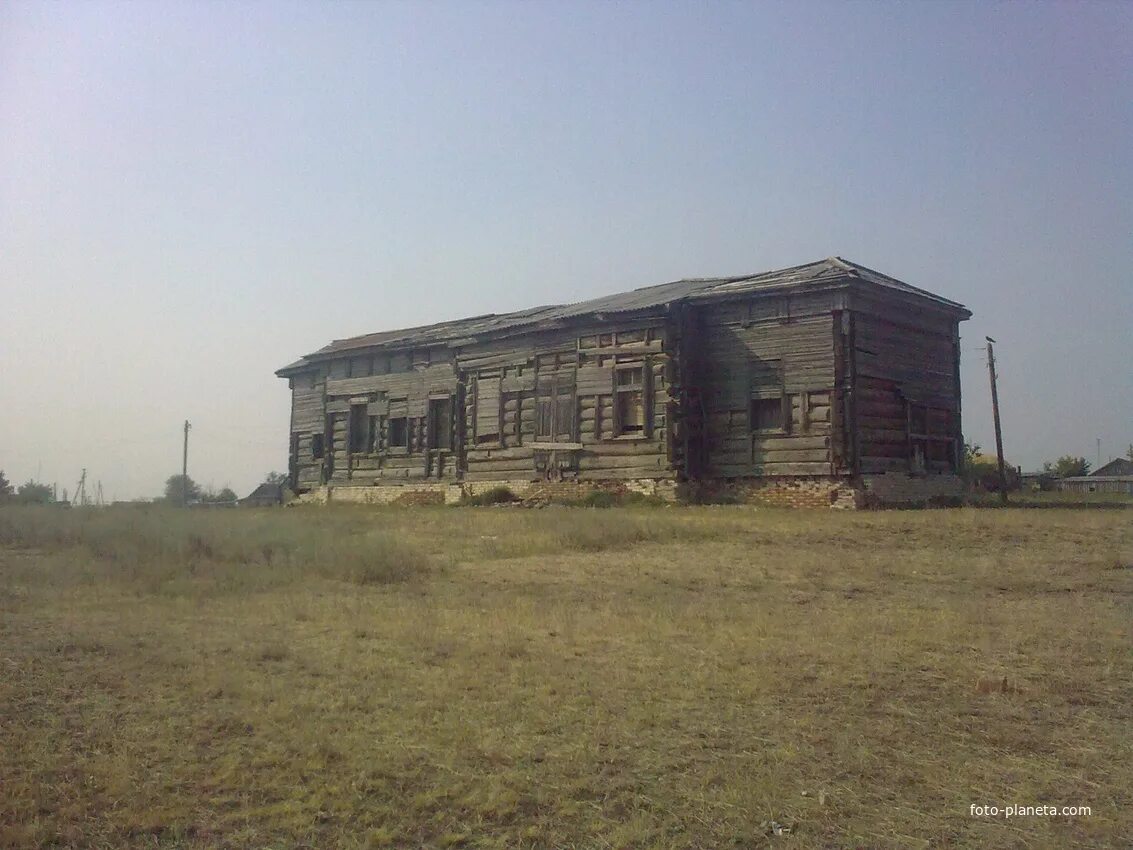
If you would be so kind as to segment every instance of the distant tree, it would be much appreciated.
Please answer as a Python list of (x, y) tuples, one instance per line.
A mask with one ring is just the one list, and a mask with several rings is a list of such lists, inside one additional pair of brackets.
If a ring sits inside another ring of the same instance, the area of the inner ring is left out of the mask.
[(1075, 477), (1088, 475), (1091, 465), (1084, 457), (1062, 456), (1053, 463), (1044, 463), (1043, 471), (1051, 473), (1060, 477)]
[[(1126, 456), (1129, 460), (1133, 461), (1133, 443), (1130, 443), (1127, 452)], [(2, 474), (0, 474), (0, 477), (2, 477)]]
[(968, 467), (977, 462), (978, 458), (981, 456), (982, 448), (979, 444), (964, 442), (964, 466)]
[(54, 500), (54, 495), (51, 486), (30, 480), (24, 484), (19, 486), (16, 493), (16, 500), (25, 504), (51, 504)]
[[(999, 492), (1000, 484), (997, 457), (984, 454), (978, 444), (966, 443), (964, 447), (965, 453), (964, 478), (973, 490), (988, 492)], [(1021, 480), (1017, 469), (1009, 463), (1005, 463), (1004, 475), (1008, 491), (1018, 490), (1021, 485)]]
[(6, 477), (3, 471), (0, 469), (0, 502), (8, 501), (13, 497), (14, 493), (13, 487)]
[(218, 491), (213, 490), (211, 487), (205, 487), (200, 491), (199, 501), (203, 503), (228, 503), (237, 501), (237, 496), (231, 488), (225, 487)]
[[(286, 473), (272, 471), (267, 474), (264, 479), (264, 483), (275, 485), (280, 485), (285, 484), (289, 481), (289, 477)], [(1131, 445), (1131, 451), (1133, 451), (1133, 445)]]
[[(165, 481), (164, 501), (170, 504), (182, 506), (186, 497), (189, 503), (199, 500), (201, 493), (201, 488), (191, 477), (176, 474), (171, 476)], [(186, 485), (183, 487), (183, 480)]]

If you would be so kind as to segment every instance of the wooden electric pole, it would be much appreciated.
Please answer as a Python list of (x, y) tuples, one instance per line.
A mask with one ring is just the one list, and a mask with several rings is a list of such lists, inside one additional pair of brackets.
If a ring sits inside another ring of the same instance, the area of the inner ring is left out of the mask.
[(994, 424), (996, 444), (999, 485), (1001, 500), (1005, 505), (1008, 501), (1007, 487), (1002, 439), (1000, 415), (997, 390), (997, 379), (993, 347), (995, 341), (989, 337), (984, 337), (987, 341), (987, 353), (993, 411)]
[(190, 428), (190, 422), (186, 419), (184, 423), (183, 454), (182, 485), (182, 506), (187, 508), (188, 500), (187, 456), (188, 437)]

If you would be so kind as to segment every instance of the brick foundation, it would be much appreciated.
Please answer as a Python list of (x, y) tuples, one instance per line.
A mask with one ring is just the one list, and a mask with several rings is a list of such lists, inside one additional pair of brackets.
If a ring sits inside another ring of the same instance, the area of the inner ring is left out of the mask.
[[(917, 475), (890, 473), (862, 477), (858, 482), (838, 477), (786, 477), (714, 480), (682, 485), (693, 499), (801, 508), (828, 508), (847, 509), (891, 505), (918, 505), (957, 498), (963, 494), (963, 482), (955, 475)], [(632, 479), (628, 480), (590, 481), (503, 480), (468, 483), (428, 482), (383, 483), (370, 486), (322, 486), (302, 495), (297, 501), (316, 504), (345, 503), (407, 506), (457, 504), (465, 497), (478, 495), (499, 487), (505, 487), (521, 500), (531, 502), (576, 501), (598, 491), (619, 495), (636, 493), (673, 502), (678, 501), (678, 484), (671, 479)]]
[(828, 508), (851, 509), (861, 506), (861, 493), (851, 485), (847, 479), (832, 477), (777, 477), (771, 478), (736, 479), (701, 482), (696, 488), (696, 495), (704, 501), (803, 508)]
[(606, 492), (618, 495), (636, 493), (669, 501), (677, 501), (677, 486), (675, 481), (664, 479), (634, 479), (613, 481), (583, 481), (505, 480), (465, 483), (419, 482), (407, 482), (403, 484), (385, 483), (368, 486), (322, 486), (300, 496), (297, 502), (311, 504), (342, 503), (409, 506), (422, 505), (457, 504), (466, 496), (475, 496), (499, 487), (506, 487), (521, 500), (534, 502), (551, 501), (574, 501), (596, 492)]

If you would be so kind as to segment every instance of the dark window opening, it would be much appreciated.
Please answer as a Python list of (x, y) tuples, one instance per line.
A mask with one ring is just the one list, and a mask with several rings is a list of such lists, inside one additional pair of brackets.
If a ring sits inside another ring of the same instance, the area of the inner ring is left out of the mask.
[(408, 419), (405, 417), (393, 417), (389, 419), (389, 447), (393, 448), (408, 449)]
[(751, 427), (754, 432), (780, 432), (785, 430), (784, 401), (784, 396), (753, 398), (751, 404)]
[(367, 404), (353, 404), (350, 409), (348, 446), (351, 453), (360, 453), (365, 451), (368, 434)]
[(324, 456), (324, 435), (317, 433), (311, 436), (311, 454), (314, 459), (322, 459)]
[(452, 423), (452, 401), (450, 397), (443, 398), (429, 399), (429, 448), (451, 450), (453, 430)]

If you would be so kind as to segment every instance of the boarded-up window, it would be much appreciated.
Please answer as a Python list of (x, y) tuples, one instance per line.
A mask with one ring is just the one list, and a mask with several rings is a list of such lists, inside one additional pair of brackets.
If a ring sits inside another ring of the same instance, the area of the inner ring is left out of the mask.
[(646, 430), (646, 394), (645, 369), (643, 365), (626, 366), (615, 369), (615, 429), (617, 435), (644, 435)]
[(790, 402), (792, 414), (792, 422), (798, 424), (798, 433), (809, 433), (811, 420), (810, 403), (810, 393), (805, 392), (788, 396)]
[(313, 459), (322, 459), (324, 456), (324, 435), (320, 433), (316, 433), (311, 436), (311, 451)]
[(573, 372), (539, 376), (536, 386), (536, 439), (541, 441), (562, 442), (573, 442), (575, 433), (575, 377)]
[(431, 449), (438, 449), (451, 450), (453, 430), (452, 423), (452, 402), (451, 397), (429, 399), (429, 444)]
[(373, 374), (372, 369), (373, 362), (370, 356), (350, 357), (347, 362), (347, 372), (346, 377), (353, 378), (368, 376)]
[(523, 393), (519, 392), (507, 392), (502, 395), (501, 407), (502, 413), (502, 424), (501, 445), (516, 446), (521, 443), (522, 435), (522, 415)]
[(945, 409), (932, 408), (909, 401), (907, 412), (909, 443), (909, 466), (913, 472), (936, 471), (955, 471), (957, 467), (956, 443), (951, 434), (951, 413)]
[(475, 390), (475, 425), (476, 443), (481, 444), (494, 444), (500, 442), (501, 395), (499, 377), (494, 375), (487, 376), (482, 375), (477, 378)]
[(792, 399), (785, 392), (785, 384), (783, 364), (780, 359), (764, 359), (758, 358), (750, 363), (750, 401), (749, 405), (751, 430), (755, 433), (781, 433), (789, 431), (792, 418)]

